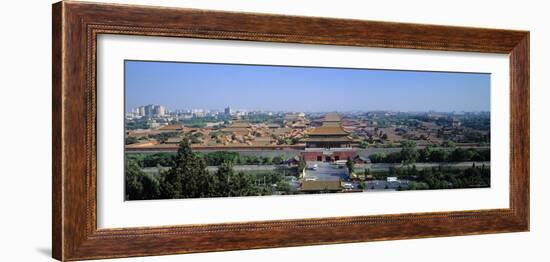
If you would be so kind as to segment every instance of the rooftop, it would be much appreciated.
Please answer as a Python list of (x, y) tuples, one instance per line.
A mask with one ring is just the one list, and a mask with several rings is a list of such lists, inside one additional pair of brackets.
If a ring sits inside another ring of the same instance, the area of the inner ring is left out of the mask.
[(318, 127), (308, 132), (308, 135), (318, 136), (319, 135), (348, 135), (348, 131), (347, 133), (340, 125), (336, 126), (324, 126)]
[(183, 129), (185, 127), (181, 124), (175, 124), (173, 125), (168, 125), (160, 127), (158, 130), (163, 131), (178, 131)]
[(324, 122), (338, 122), (342, 121), (342, 118), (337, 113), (333, 112), (327, 114), (324, 119)]
[(228, 128), (250, 128), (251, 126), (251, 124), (247, 122), (236, 121), (232, 123)]
[(303, 181), (301, 187), (301, 191), (338, 191), (342, 189), (341, 184), (339, 180), (330, 180), (326, 181)]
[(169, 138), (164, 142), (168, 144), (172, 144), (176, 143), (178, 144), (184, 139), (180, 137), (171, 137), (173, 138)]
[(343, 137), (311, 137), (305, 138), (301, 141), (308, 142), (351, 142), (354, 140), (346, 136), (341, 136)]
[(355, 151), (356, 149), (349, 147), (347, 148), (331, 148), (327, 149), (323, 148), (305, 148), (304, 152), (323, 152), (327, 151), (334, 152), (351, 151)]

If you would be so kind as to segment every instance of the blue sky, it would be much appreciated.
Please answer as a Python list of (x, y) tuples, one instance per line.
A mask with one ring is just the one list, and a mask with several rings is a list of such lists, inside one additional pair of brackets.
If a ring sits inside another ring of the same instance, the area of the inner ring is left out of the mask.
[(221, 64), (136, 61), (125, 61), (125, 91), (127, 111), (140, 105), (153, 104), (160, 104), (172, 109), (222, 109), (229, 106), (235, 109), (281, 111), (296, 111), (313, 112), (370, 110), (417, 111), (490, 111), (490, 74), (408, 71), (328, 68)]

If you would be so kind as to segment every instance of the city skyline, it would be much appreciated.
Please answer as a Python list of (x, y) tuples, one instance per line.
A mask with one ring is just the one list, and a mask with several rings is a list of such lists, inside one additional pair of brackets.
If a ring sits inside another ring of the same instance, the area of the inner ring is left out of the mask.
[(368, 111), (425, 112), (490, 112), (490, 74), (384, 70), (337, 68), (304, 67), (194, 63), (135, 61), (125, 61), (125, 87), (126, 113), (137, 107), (151, 104), (164, 105), (171, 111), (197, 109), (221, 111), (228, 106), (235, 110), (275, 112), (325, 112), (336, 111), (341, 112)]
[[(282, 110), (259, 110), (251, 109), (235, 108), (230, 105), (232, 112), (250, 112), (273, 113), (329, 113), (333, 112), (342, 113), (358, 113), (379, 112), (402, 113), (491, 113), (487, 110), (465, 111), (448, 111), (426, 110), (410, 111), (374, 109), (375, 110), (357, 110), (339, 111), (335, 110), (315, 111), (304, 111)], [(225, 108), (171, 108), (165, 107), (167, 113), (166, 114), (174, 112), (180, 112), (184, 111), (188, 112), (192, 112), (196, 110), (200, 110), (207, 111), (211, 112), (224, 113)], [(125, 113), (131, 113), (136, 111), (140, 107), (148, 106), (152, 105), (157, 106), (163, 106), (163, 105), (149, 103), (142, 105), (135, 108), (130, 108)]]

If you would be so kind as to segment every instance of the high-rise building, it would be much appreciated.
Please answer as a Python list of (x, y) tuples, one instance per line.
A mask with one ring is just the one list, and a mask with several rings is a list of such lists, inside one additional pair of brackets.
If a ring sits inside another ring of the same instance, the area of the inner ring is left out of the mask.
[(145, 116), (145, 108), (142, 106), (138, 108), (138, 115), (141, 116)]
[(227, 106), (229, 107), (226, 107), (224, 111), (225, 115), (232, 115), (232, 111), (231, 107)]
[(165, 107), (161, 105), (157, 105), (149, 104), (151, 105), (141, 106), (136, 109), (136, 113), (140, 116), (153, 117), (160, 117), (165, 116), (167, 112)]
[(166, 108), (164, 106), (160, 105), (156, 107), (156, 115), (159, 116), (164, 116), (166, 113)]

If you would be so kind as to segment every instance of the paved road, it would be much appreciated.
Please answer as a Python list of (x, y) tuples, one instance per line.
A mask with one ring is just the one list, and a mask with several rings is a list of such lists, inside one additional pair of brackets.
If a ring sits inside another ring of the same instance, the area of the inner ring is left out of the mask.
[[(339, 168), (332, 164), (324, 162), (310, 162), (309, 165), (316, 164), (318, 165), (318, 170), (306, 169), (306, 176), (312, 178), (316, 177), (320, 180), (336, 180), (339, 178), (346, 181), (349, 176), (348, 171), (346, 167), (341, 167)], [(446, 167), (458, 168), (463, 169), (471, 167), (474, 164), (479, 167), (483, 165), (490, 168), (490, 162), (462, 162), (458, 163), (415, 163), (416, 168), (421, 169), (441, 166)], [(278, 169), (284, 170), (288, 168), (286, 165), (236, 165), (233, 167), (235, 171), (274, 171)], [(355, 167), (357, 171), (362, 172), (367, 168), (371, 171), (386, 171), (391, 167), (403, 167), (403, 164), (381, 163), (374, 164), (356, 164)], [(149, 167), (143, 169), (144, 172), (157, 173), (159, 168), (155, 167)], [(219, 168), (216, 166), (208, 166), (207, 170), (214, 172)], [(170, 169), (167, 167), (160, 167), (165, 170)]]
[[(346, 166), (340, 167), (329, 163), (323, 162), (308, 162), (308, 166), (305, 173), (304, 179), (307, 180), (309, 179), (323, 181), (329, 181), (336, 180), (347, 181), (349, 178), (349, 172)], [(314, 164), (318, 165), (316, 169), (311, 168), (308, 167)]]
[[(220, 151), (237, 152), (244, 156), (252, 156), (273, 157), (278, 156), (282, 157), (286, 159), (299, 155), (304, 150), (300, 149), (287, 148), (283, 149), (233, 149), (229, 148), (224, 150), (216, 149), (194, 149), (195, 152), (213, 152)], [(392, 148), (368, 148), (364, 149), (360, 148), (355, 148), (360, 156), (367, 157), (372, 154), (377, 153), (384, 153), (386, 154), (394, 152), (400, 152), (402, 148), (398, 147)], [(134, 149), (134, 150), (128, 153), (147, 153), (170, 152), (174, 152), (174, 150), (165, 150), (161, 149), (154, 151), (139, 151), (138, 149)], [(457, 148), (467, 148), (486, 149), (490, 148), (487, 146), (457, 146)], [(435, 147), (434, 149), (451, 149), (440, 147)], [(417, 149), (421, 149), (425, 146), (417, 146)]]

